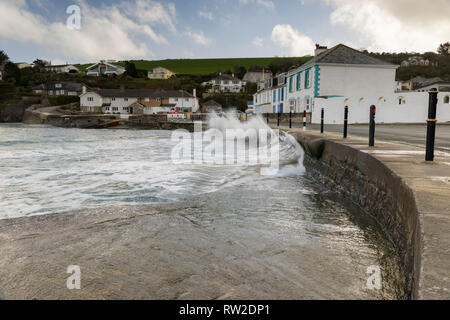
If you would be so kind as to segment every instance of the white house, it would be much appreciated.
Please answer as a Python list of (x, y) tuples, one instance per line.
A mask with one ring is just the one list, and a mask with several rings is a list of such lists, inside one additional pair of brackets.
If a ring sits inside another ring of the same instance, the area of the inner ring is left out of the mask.
[(53, 65), (45, 66), (44, 68), (48, 71), (58, 73), (76, 73), (80, 72), (78, 68), (70, 64), (65, 64), (67, 65)]
[(15, 64), (18, 68), (22, 70), (22, 69), (31, 68), (33, 67), (33, 65), (26, 62), (18, 62), (20, 63), (15, 63)]
[(261, 81), (258, 86), (259, 90), (254, 96), (254, 100), (253, 102), (255, 113), (282, 113), (286, 112), (285, 104), (286, 100), (286, 80), (287, 72), (278, 74), (270, 80)]
[(137, 103), (144, 106), (144, 114), (173, 113), (171, 112), (186, 113), (196, 113), (199, 108), (199, 103), (195, 92), (191, 94), (183, 90), (177, 91), (153, 90), (137, 90), (112, 89), (108, 90), (103, 90), (87, 92), (80, 96), (80, 105), (82, 111), (87, 112), (113, 114), (120, 114), (124, 115), (135, 114), (135, 111), (132, 105)]
[(86, 69), (86, 73), (88, 76), (115, 75), (119, 75), (124, 74), (126, 70), (123, 67), (111, 64), (111, 63), (104, 61), (100, 61), (100, 62), (95, 64), (91, 66)]
[(243, 80), (244, 81), (247, 83), (258, 83), (267, 79), (271, 78), (273, 75), (271, 71), (269, 70), (261, 69), (263, 70), (259, 70), (249, 71), (244, 75)]
[(234, 74), (230, 75), (220, 73), (218, 76), (210, 81), (203, 83), (203, 86), (211, 85), (210, 93), (239, 93), (243, 91), (245, 87), (246, 83), (243, 81), (235, 77)]
[[(387, 63), (341, 44), (329, 49), (319, 46), (314, 58), (302, 66), (292, 69), (287, 72), (285, 85), (274, 83), (270, 89), (262, 85), (254, 96), (255, 110), (260, 109), (262, 113), (271, 112), (287, 113), (292, 112), (299, 113), (306, 111), (311, 114), (312, 123), (321, 123), (321, 110), (325, 109), (325, 124), (343, 124), (345, 107), (349, 107), (349, 123), (369, 123), (369, 107), (374, 104), (377, 108), (377, 121), (381, 123), (424, 123), (427, 117), (428, 105), (428, 92), (422, 92), (398, 92), (395, 77), (398, 66)], [(438, 120), (442, 122), (450, 121), (450, 114), (449, 93), (445, 92), (449, 89), (449, 83), (439, 82), (422, 88), (425, 91), (436, 89), (443, 91), (439, 95)], [(272, 109), (268, 97), (271, 91), (272, 97)], [(283, 87), (285, 92), (283, 97)]]
[(158, 67), (156, 68), (152, 69), (154, 70), (148, 72), (148, 77), (149, 79), (164, 80), (170, 79), (172, 77), (176, 75), (176, 73), (166, 68), (162, 67)]

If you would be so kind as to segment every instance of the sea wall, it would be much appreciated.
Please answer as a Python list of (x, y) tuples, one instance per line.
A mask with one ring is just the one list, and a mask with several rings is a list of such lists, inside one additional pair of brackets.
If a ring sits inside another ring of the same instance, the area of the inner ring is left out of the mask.
[(297, 139), (305, 149), (305, 166), (312, 177), (318, 180), (332, 190), (351, 200), (376, 219), (383, 227), (393, 242), (400, 258), (400, 262), (404, 269), (406, 299), (419, 299), (419, 281), (421, 265), (421, 255), (422, 243), (419, 219), (419, 214), (414, 193), (408, 185), (394, 172), (379, 160), (372, 156), (355, 148), (336, 142), (319, 138), (313, 135), (302, 133), (297, 133)]

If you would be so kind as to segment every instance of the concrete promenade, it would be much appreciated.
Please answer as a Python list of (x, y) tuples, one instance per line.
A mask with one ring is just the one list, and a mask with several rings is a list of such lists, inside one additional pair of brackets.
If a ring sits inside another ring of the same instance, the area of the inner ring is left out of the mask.
[[(349, 139), (344, 140), (341, 133), (330, 132), (322, 134), (317, 130), (310, 129), (306, 131), (281, 127), (284, 130), (294, 132), (309, 139), (322, 139), (352, 148), (377, 159), (404, 182), (412, 190), (416, 203), (420, 228), (419, 244), (420, 250), (414, 250), (416, 263), (417, 270), (420, 270), (419, 274), (415, 275), (418, 279), (414, 289), (413, 297), (420, 299), (450, 299), (450, 151), (445, 151), (444, 145), (440, 143), (441, 150), (436, 151), (435, 163), (425, 163), (425, 147), (412, 145), (418, 143), (410, 136), (402, 137), (394, 126), (389, 126), (384, 129), (392, 132), (391, 139), (386, 139), (390, 136), (386, 133), (381, 135), (385, 140), (376, 140), (375, 148), (368, 148), (368, 138), (355, 135), (349, 135)], [(450, 127), (446, 126), (438, 127), (437, 140), (444, 141), (439, 134), (446, 130), (450, 132)], [(407, 133), (417, 135), (412, 125)], [(365, 157), (360, 157), (357, 161), (364, 162)], [(402, 203), (402, 199), (394, 199), (397, 203)], [(365, 168), (366, 172), (370, 172), (372, 168)], [(349, 132), (353, 132), (355, 127), (351, 127)], [(363, 162), (362, 167), (368, 164)], [(340, 156), (345, 159), (345, 155)]]
[[(404, 124), (394, 125), (384, 125), (377, 124), (376, 129), (376, 136), (378, 139), (393, 142), (395, 141), (421, 147), (425, 145), (426, 140), (427, 124), (416, 124), (408, 125)], [(438, 150), (449, 151), (450, 153), (450, 124), (444, 124), (440, 125), (438, 121), (436, 133), (436, 147)], [(360, 137), (368, 137), (369, 131), (369, 125), (349, 125), (348, 130), (348, 134)], [(343, 125), (325, 125), (325, 131), (333, 133), (342, 134), (343, 130)], [(316, 124), (308, 124), (307, 126), (308, 130), (320, 130), (320, 125)], [(293, 128), (301, 128), (303, 124), (293, 123)], [(287, 127), (289, 123), (281, 123), (281, 125)], [(272, 121), (271, 125), (276, 125)]]

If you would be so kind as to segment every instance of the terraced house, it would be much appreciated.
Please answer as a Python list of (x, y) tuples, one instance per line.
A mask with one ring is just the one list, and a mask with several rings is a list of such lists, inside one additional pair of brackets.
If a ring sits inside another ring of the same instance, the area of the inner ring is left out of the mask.
[(361, 97), (377, 92), (379, 94), (392, 94), (396, 89), (395, 77), (397, 66), (388, 63), (372, 57), (352, 48), (340, 44), (330, 49), (317, 45), (314, 58), (305, 64), (297, 68), (290, 70), (287, 75), (287, 101), (288, 107), (284, 112), (301, 112), (305, 111), (310, 112), (314, 112), (316, 107), (320, 107), (321, 100), (326, 100), (357, 95)]
[(129, 115), (138, 113), (141, 114), (166, 114), (175, 112), (182, 113), (194, 113), (198, 111), (199, 105), (195, 92), (191, 94), (183, 90), (177, 91), (153, 90), (127, 90), (123, 89), (111, 89), (86, 92), (80, 96), (80, 105), (83, 112)]

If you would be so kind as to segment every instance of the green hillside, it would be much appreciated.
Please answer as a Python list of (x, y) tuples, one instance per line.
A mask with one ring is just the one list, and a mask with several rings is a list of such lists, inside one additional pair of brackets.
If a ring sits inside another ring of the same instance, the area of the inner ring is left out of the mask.
[[(214, 73), (220, 70), (224, 72), (229, 71), (233, 71), (236, 66), (243, 67), (247, 69), (253, 66), (268, 68), (271, 63), (276, 62), (292, 62), (292, 64), (299, 63), (303, 63), (309, 60), (311, 57), (283, 58), (272, 57), (268, 58), (235, 58), (213, 59), (185, 59), (150, 61), (143, 60), (131, 61), (135, 63), (137, 69), (149, 71), (156, 67), (161, 66), (180, 74), (201, 75), (206, 75)], [(82, 71), (92, 64), (78, 65)], [(119, 62), (118, 65), (124, 66), (124, 62)]]

